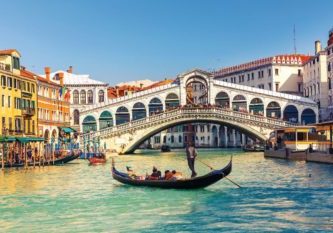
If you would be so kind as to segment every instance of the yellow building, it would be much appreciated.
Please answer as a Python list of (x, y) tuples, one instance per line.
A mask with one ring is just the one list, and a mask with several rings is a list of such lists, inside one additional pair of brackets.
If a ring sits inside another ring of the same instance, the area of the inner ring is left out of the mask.
[(37, 122), (37, 80), (33, 76), (33, 78), (22, 75), (22, 72), (20, 62), (21, 55), (17, 50), (13, 49), (7, 50), (0, 50), (0, 76), (1, 80), (0, 95), (0, 135), (25, 136), (36, 136), (38, 127)]

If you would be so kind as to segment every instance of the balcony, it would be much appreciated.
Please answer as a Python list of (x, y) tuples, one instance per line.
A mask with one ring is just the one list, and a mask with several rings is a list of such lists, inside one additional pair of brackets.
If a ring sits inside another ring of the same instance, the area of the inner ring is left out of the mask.
[(22, 109), (22, 115), (27, 116), (31, 116), (35, 115), (35, 109), (33, 108), (25, 108), (27, 109)]
[(10, 65), (8, 64), (0, 63), (0, 70), (8, 71), (12, 71), (10, 69)]

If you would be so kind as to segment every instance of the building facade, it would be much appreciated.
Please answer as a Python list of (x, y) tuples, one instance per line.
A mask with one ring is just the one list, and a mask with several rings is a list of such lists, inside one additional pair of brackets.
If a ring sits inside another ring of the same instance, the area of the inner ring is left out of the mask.
[(52, 81), (51, 80), (49, 75), (50, 73), (50, 68), (46, 66), (45, 71), (46, 75), (47, 74), (45, 78), (37, 76), (38, 86), (38, 137), (44, 137), (45, 141), (49, 143), (52, 141), (58, 143), (59, 136), (62, 134), (62, 129), (70, 126), (70, 106), (69, 99), (64, 92), (63, 75), (59, 74), (60, 76), (60, 83), (58, 84)]
[[(68, 71), (64, 71), (60, 70), (49, 74), (46, 69), (46, 74), (40, 76), (45, 78), (48, 74), (50, 76), (50, 80), (56, 83), (60, 84), (60, 79), (63, 75), (63, 83), (67, 91), (68, 98), (70, 102), (70, 126), (74, 129), (79, 132), (80, 130), (79, 123), (80, 116), (80, 112), (84, 110), (90, 106), (96, 106), (107, 101), (107, 88), (108, 84), (95, 80), (91, 79), (89, 75), (75, 74), (73, 72), (73, 68), (69, 67)], [(106, 118), (109, 116), (105, 116)]]
[(9, 50), (4, 50), (0, 51), (0, 65), (1, 87), (1, 112), (6, 114), (1, 114), (0, 128), (1, 128), (0, 134), (23, 136), (37, 136), (37, 114), (36, 110), (37, 106), (37, 82), (36, 78), (26, 76), (21, 69), (20, 62), (21, 56), (19, 52), (13, 48)]
[(315, 41), (315, 55), (304, 64), (304, 68), (303, 85), (304, 90), (303, 92), (304, 96), (310, 98), (316, 102), (317, 102), (319, 109), (319, 117), (320, 117), (319, 121), (322, 121), (328, 119), (327, 110), (329, 103), (328, 91), (329, 85), (328, 85), (327, 62), (327, 52), (322, 49), (320, 41)]
[(242, 64), (221, 69), (214, 72), (215, 79), (227, 82), (235, 83), (252, 87), (274, 91), (297, 95), (303, 95), (303, 66), (311, 57), (306, 55), (296, 54), (292, 54), (290, 55), (279, 55), (257, 60)]
[(333, 120), (333, 77), (333, 30), (332, 28), (329, 32), (329, 38), (327, 42), (327, 46), (326, 50), (327, 54), (327, 66), (328, 84), (328, 102), (327, 115), (328, 115), (330, 120)]

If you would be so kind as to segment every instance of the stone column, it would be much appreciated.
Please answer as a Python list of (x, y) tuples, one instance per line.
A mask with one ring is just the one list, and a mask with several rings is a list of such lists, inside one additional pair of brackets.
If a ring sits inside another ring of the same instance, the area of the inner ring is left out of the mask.
[(236, 147), (236, 133), (235, 129), (232, 129), (233, 141), (233, 147)]
[(228, 147), (228, 132), (227, 134), (228, 130), (228, 129), (225, 125), (224, 127), (224, 131), (225, 143), (225, 147)]

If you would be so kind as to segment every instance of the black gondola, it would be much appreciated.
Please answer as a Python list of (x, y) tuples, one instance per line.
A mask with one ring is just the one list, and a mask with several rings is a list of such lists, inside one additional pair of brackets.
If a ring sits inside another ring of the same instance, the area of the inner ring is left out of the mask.
[[(44, 166), (61, 165), (62, 165), (78, 158), (79, 156), (79, 154), (74, 154), (62, 158), (56, 159), (55, 159), (53, 164), (53, 161), (45, 162), (44, 163), (44, 164), (37, 162), (35, 162), (35, 164), (32, 162), (27, 163), (27, 166), (40, 166), (38, 165)], [(16, 168), (25, 167), (25, 163), (17, 163), (9, 164), (11, 163), (7, 163), (3, 165), (5, 166), (3, 167), (8, 168)], [(1, 163), (0, 166), (1, 168)]]
[(161, 148), (161, 152), (170, 152), (171, 150), (170, 146), (168, 145), (162, 145)]
[(194, 189), (203, 188), (213, 184), (218, 181), (230, 174), (232, 170), (232, 158), (229, 163), (223, 168), (219, 170), (214, 170), (209, 173), (205, 175), (189, 179), (179, 180), (140, 180), (132, 178), (127, 174), (119, 171), (115, 168), (114, 162), (112, 159), (112, 175), (114, 179), (122, 183), (130, 185), (139, 186), (144, 186), (161, 188), (172, 189)]

